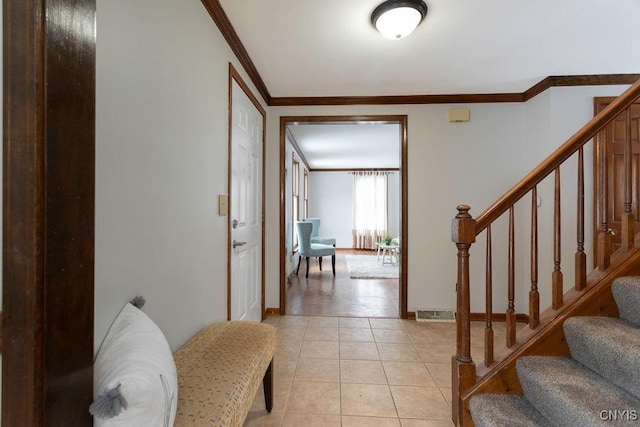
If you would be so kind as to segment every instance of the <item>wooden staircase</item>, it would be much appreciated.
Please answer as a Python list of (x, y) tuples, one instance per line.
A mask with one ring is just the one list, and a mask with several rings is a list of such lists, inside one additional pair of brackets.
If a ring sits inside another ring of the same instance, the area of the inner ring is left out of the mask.
[[(457, 247), (457, 306), (456, 311), (457, 333), (456, 352), (452, 360), (452, 419), (456, 425), (465, 426), (473, 425), (469, 410), (469, 400), (474, 394), (487, 393), (523, 394), (515, 369), (517, 358), (528, 355), (550, 355), (569, 356), (569, 351), (562, 328), (565, 318), (579, 315), (602, 316), (618, 316), (618, 311), (610, 289), (614, 278), (627, 275), (640, 275), (640, 231), (634, 229), (635, 221), (631, 206), (640, 202), (633, 199), (633, 192), (640, 184), (632, 166), (632, 141), (629, 135), (624, 151), (624, 202), (620, 208), (622, 223), (620, 248), (614, 251), (613, 233), (609, 226), (606, 209), (598, 209), (596, 234), (594, 238), (596, 268), (589, 272), (585, 250), (585, 170), (584, 155), (585, 145), (595, 138), (594, 150), (600, 149), (598, 134), (619, 115), (627, 113), (633, 103), (640, 99), (640, 79), (499, 199), (474, 219), (470, 214), (470, 206), (462, 205), (457, 207), (458, 213), (452, 221), (452, 239)], [(574, 285), (568, 292), (564, 292), (564, 273), (561, 267), (561, 222), (561, 197), (560, 170), (574, 154), (577, 159), (576, 194), (576, 243)], [(551, 274), (551, 307), (540, 312), (539, 266), (537, 190), (540, 182), (553, 175), (554, 185), (553, 234), (553, 270)], [(528, 326), (517, 330), (515, 305), (516, 283), (516, 231), (515, 222), (516, 204), (528, 194), (531, 198), (531, 230), (528, 244), (530, 251), (530, 283), (528, 287)], [(492, 321), (496, 314), (493, 309), (494, 277), (492, 257), (494, 252), (491, 226), (504, 215), (508, 217), (507, 279), (506, 342), (499, 348), (495, 348)], [(484, 359), (478, 366), (471, 356), (471, 305), (470, 290), (473, 286), (474, 292), (484, 287), (485, 324)], [(470, 277), (470, 248), (482, 233), (486, 246), (484, 250), (484, 277)], [(606, 190), (595, 196), (600, 207), (612, 202)], [(603, 161), (594, 166), (606, 170), (607, 164)]]

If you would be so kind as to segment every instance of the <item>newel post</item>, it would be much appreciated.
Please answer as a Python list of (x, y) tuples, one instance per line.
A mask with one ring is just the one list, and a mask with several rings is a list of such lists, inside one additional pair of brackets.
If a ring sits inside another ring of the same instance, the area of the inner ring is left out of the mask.
[(457, 206), (458, 213), (452, 221), (452, 241), (457, 245), (457, 276), (456, 289), (457, 293), (456, 322), (457, 328), (456, 351), (452, 361), (452, 389), (453, 393), (452, 404), (452, 420), (457, 425), (465, 425), (469, 419), (468, 410), (463, 407), (460, 396), (476, 382), (476, 368), (471, 356), (470, 330), (469, 251), (471, 244), (475, 243), (476, 229), (476, 221), (469, 213), (470, 207), (466, 205)]

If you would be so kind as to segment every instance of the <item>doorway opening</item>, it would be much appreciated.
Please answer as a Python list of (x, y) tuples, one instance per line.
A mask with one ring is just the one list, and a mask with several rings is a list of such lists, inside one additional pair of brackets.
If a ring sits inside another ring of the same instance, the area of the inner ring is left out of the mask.
[[(373, 115), (369, 116), (284, 116), (280, 120), (280, 313), (334, 316), (394, 317), (407, 318), (407, 246), (408, 241), (407, 206), (407, 115)], [(349, 193), (353, 186), (353, 174), (362, 172), (386, 175), (389, 189), (388, 227), (369, 239), (366, 250), (355, 244), (356, 236), (353, 225), (352, 203), (347, 198), (339, 202), (340, 192)], [(300, 274), (296, 275), (300, 258), (297, 252), (295, 222), (310, 217), (321, 217), (320, 235), (333, 234), (336, 241), (336, 278), (327, 264), (321, 273), (317, 260), (310, 259), (311, 267), (309, 278), (305, 277), (306, 262), (303, 256)], [(366, 253), (384, 267), (391, 262), (397, 265), (397, 279), (349, 280), (354, 273), (349, 259)], [(356, 289), (347, 297), (339, 290), (352, 285), (361, 286), (363, 290), (377, 288), (381, 290), (376, 299), (389, 295), (389, 282), (393, 282), (393, 308), (385, 307), (381, 310), (369, 310), (371, 299)], [(341, 298), (352, 298), (337, 305), (321, 307), (312, 313), (306, 312), (300, 298), (312, 298), (332, 301)], [(384, 241), (386, 237), (392, 238), (397, 245), (393, 259), (377, 256), (375, 243)], [(306, 293), (291, 298), (290, 290)], [(383, 161), (375, 161), (375, 152)], [(386, 145), (383, 141), (386, 134)]]

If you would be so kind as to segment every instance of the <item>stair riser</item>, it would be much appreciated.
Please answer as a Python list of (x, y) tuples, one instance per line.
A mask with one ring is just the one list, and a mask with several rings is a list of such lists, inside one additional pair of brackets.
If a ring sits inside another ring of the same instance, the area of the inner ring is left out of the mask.
[(612, 291), (620, 313), (620, 318), (640, 328), (640, 278), (636, 277), (621, 277), (614, 280), (612, 284)]

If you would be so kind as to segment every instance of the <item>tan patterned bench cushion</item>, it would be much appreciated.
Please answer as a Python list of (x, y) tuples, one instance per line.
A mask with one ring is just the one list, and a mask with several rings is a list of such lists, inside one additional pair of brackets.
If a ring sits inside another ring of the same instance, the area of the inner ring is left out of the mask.
[(178, 400), (175, 426), (242, 426), (267, 369), (274, 355), (276, 346), (276, 332), (273, 326), (255, 322), (231, 321), (212, 323), (204, 328), (174, 354), (178, 379)]

